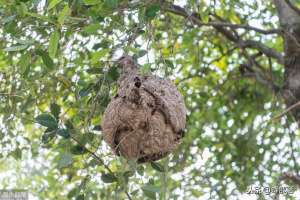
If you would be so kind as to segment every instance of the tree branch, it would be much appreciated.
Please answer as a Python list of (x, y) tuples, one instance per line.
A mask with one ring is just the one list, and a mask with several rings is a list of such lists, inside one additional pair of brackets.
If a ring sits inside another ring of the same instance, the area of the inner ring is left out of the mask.
[(274, 3), (279, 15), (279, 19), (281, 26), (287, 26), (299, 23), (300, 16), (298, 12), (294, 10), (292, 6), (291, 8), (291, 4), (289, 1), (285, 0), (273, 0)]
[(200, 15), (196, 13), (190, 14), (188, 13), (192, 13), (186, 10), (186, 9), (179, 6), (173, 4), (165, 3), (165, 5), (161, 8), (168, 12), (181, 16), (188, 19), (194, 24), (198, 26), (213, 26), (216, 30), (222, 34), (228, 39), (233, 42), (243, 46), (244, 47), (254, 48), (258, 50), (268, 56), (274, 58), (281, 64), (283, 64), (284, 60), (282, 55), (278, 52), (273, 49), (268, 47), (261, 43), (253, 40), (245, 40), (247, 41), (242, 40), (227, 29), (226, 30), (227, 27), (232, 28), (243, 28), (249, 30), (254, 30), (258, 32), (266, 34), (267, 33), (278, 33), (282, 31), (278, 30), (264, 30), (256, 28), (251, 26), (243, 25), (232, 24), (224, 22), (213, 22), (205, 23), (201, 21), (199, 17), (195, 17)]
[(235, 29), (240, 29), (251, 30), (255, 31), (259, 33), (266, 34), (280, 34), (282, 33), (280, 29), (272, 29), (268, 30), (260, 29), (259, 28), (248, 25), (239, 24), (235, 24), (223, 22), (206, 22), (208, 23), (203, 22), (197, 17), (195, 16), (199, 16), (197, 13), (189, 14), (188, 13), (185, 9), (179, 6), (171, 4), (169, 7), (164, 7), (165, 10), (174, 14), (179, 15), (183, 17), (188, 18), (194, 23), (200, 26), (216, 26), (229, 27)]
[(290, 0), (286, 0), (287, 4), (296, 12), (298, 13), (299, 16), (300, 14), (300, 9), (290, 2)]
[(285, 179), (290, 180), (299, 187), (300, 187), (300, 177), (296, 175), (294, 175), (291, 173), (284, 173), (282, 178)]

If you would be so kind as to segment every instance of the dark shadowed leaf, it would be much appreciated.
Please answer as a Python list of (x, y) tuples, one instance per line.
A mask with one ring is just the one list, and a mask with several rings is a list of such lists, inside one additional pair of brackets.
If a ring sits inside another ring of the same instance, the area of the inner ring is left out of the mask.
[(117, 177), (113, 176), (115, 175), (109, 174), (103, 174), (102, 173), (101, 178), (104, 183), (112, 183), (117, 181), (118, 180)]
[(74, 145), (76, 146), (72, 146), (71, 149), (71, 153), (75, 155), (81, 155), (87, 153), (86, 149), (83, 147), (79, 145)]
[(58, 120), (59, 119), (59, 115), (61, 111), (61, 109), (59, 105), (55, 103), (51, 103), (50, 108), (51, 114)]
[(56, 129), (58, 125), (56, 120), (52, 115), (45, 113), (43, 114), (42, 114), (36, 117), (35, 120), (35, 121), (41, 125), (49, 128)]
[(160, 9), (160, 5), (158, 4), (154, 4), (146, 8), (145, 15), (147, 20), (148, 19), (153, 19), (157, 14)]
[(111, 67), (108, 72), (107, 75), (109, 80), (114, 81), (116, 81), (118, 79), (119, 75), (119, 73), (117, 67)]
[(151, 162), (151, 167), (157, 171), (162, 172), (164, 172), (165, 171), (163, 166), (160, 164), (155, 162)]
[(66, 129), (58, 129), (57, 131), (57, 135), (63, 136), (62, 137), (67, 139), (68, 138), (70, 137), (70, 134), (68, 130)]
[(52, 130), (48, 128), (47, 129), (42, 136), (42, 142), (45, 144), (49, 143), (56, 135), (56, 130)]

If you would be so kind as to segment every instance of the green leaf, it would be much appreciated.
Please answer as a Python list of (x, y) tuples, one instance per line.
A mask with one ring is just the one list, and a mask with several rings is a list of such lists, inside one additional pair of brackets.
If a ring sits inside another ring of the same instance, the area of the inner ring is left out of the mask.
[(103, 174), (102, 173), (101, 178), (104, 183), (112, 183), (117, 181), (118, 180), (117, 177), (116, 177), (112, 174)]
[(71, 151), (72, 154), (77, 155), (81, 155), (87, 153), (86, 149), (83, 147), (79, 145), (74, 145), (76, 146), (72, 146), (70, 151)]
[(84, 200), (84, 196), (85, 195), (81, 194), (77, 196), (76, 199), (77, 200)]
[(59, 160), (57, 162), (57, 167), (59, 168), (63, 168), (68, 166), (72, 164), (73, 161), (72, 154), (68, 153), (63, 153), (59, 155)]
[(55, 136), (56, 134), (56, 130), (53, 130), (48, 128), (44, 133), (42, 136), (42, 142), (45, 144), (49, 143)]
[(112, 81), (116, 81), (118, 79), (119, 75), (118, 68), (116, 67), (111, 67), (108, 72), (107, 75), (108, 79)]
[(96, 24), (90, 24), (84, 27), (83, 30), (85, 32), (88, 34), (96, 34), (97, 32), (101, 27), (102, 26), (98, 23), (94, 23)]
[(49, 55), (52, 58), (54, 58), (56, 55), (58, 47), (60, 36), (59, 32), (58, 31), (54, 31), (51, 35), (50, 37), (48, 49)]
[(11, 151), (11, 154), (16, 160), (20, 160), (22, 157), (22, 150), (20, 148), (16, 148), (12, 153)]
[(146, 18), (147, 19), (151, 20), (152, 19), (155, 17), (160, 9), (160, 5), (158, 4), (154, 4), (146, 8), (145, 14)]
[(36, 41), (32, 40), (29, 39), (25, 40), (24, 40), (16, 38), (15, 37), (15, 41), (19, 44), (26, 45), (30, 45), (34, 43)]
[(138, 58), (142, 57), (148, 53), (148, 51), (144, 50), (140, 50), (138, 53)]
[(83, 0), (84, 4), (89, 5), (95, 5), (101, 3), (101, 0)]
[(48, 69), (51, 70), (54, 68), (54, 63), (51, 57), (49, 56), (48, 52), (44, 51), (39, 49), (39, 50), (36, 51), (37, 55), (41, 56), (41, 57), (43, 61), (43, 62)]
[(49, 10), (57, 6), (62, 0), (52, 0), (49, 4), (47, 9)]
[(35, 18), (45, 21), (49, 22), (50, 23), (54, 24), (55, 22), (51, 20), (48, 16), (44, 15), (39, 15), (41, 14), (27, 12), (27, 16), (28, 15)]
[(58, 17), (58, 23), (62, 25), (64, 23), (65, 19), (70, 13), (70, 9), (67, 4), (59, 14)]
[(147, 184), (149, 185), (144, 185), (142, 188), (142, 190), (145, 195), (146, 196), (150, 198), (151, 199), (156, 199), (156, 193), (160, 192), (160, 188), (156, 186), (152, 185)]
[(86, 70), (87, 73), (92, 74), (102, 74), (103, 73), (103, 69), (100, 67), (92, 67), (94, 68), (90, 68)]
[(28, 48), (28, 45), (15, 45), (17, 46), (13, 46), (5, 48), (4, 47), (4, 51), (10, 52), (15, 51), (20, 51), (24, 50)]
[(166, 65), (172, 69), (174, 69), (174, 67), (173, 62), (167, 59), (166, 60), (165, 58), (164, 63), (166, 63)]
[(89, 86), (84, 88), (83, 88), (78, 92), (80, 93), (78, 93), (80, 97), (84, 97), (88, 95), (92, 90), (90, 89), (93, 89)]
[(160, 187), (154, 185), (146, 184), (148, 185), (144, 185), (142, 188), (143, 191), (147, 191), (155, 193), (159, 193), (160, 191)]
[(163, 166), (161, 164), (153, 162), (151, 162), (151, 167), (157, 171), (162, 172), (164, 172), (165, 171)]
[(58, 129), (57, 131), (57, 135), (63, 136), (62, 137), (67, 139), (68, 138), (70, 137), (70, 134), (68, 130), (66, 129)]
[(134, 171), (128, 171), (124, 172), (123, 176), (124, 174), (124, 177), (128, 178), (133, 176), (135, 173)]
[(111, 9), (113, 9), (117, 8), (118, 4), (118, 0), (105, 0), (104, 3), (105, 6)]
[(55, 103), (51, 103), (50, 108), (51, 114), (58, 120), (59, 119), (59, 115), (61, 111), (61, 109), (59, 105)]
[(28, 74), (30, 69), (31, 59), (31, 54), (27, 53), (23, 53), (20, 58), (19, 62), (17, 63), (20, 65), (21, 73), (23, 76), (23, 77), (27, 77)]
[(35, 121), (41, 125), (52, 129), (56, 129), (58, 126), (57, 122), (53, 116), (49, 114), (45, 113), (43, 114), (42, 114), (36, 117), (35, 120)]
[(143, 166), (139, 166), (138, 168), (137, 166), (137, 171), (139, 175), (143, 176), (144, 174), (145, 169), (144, 168)]

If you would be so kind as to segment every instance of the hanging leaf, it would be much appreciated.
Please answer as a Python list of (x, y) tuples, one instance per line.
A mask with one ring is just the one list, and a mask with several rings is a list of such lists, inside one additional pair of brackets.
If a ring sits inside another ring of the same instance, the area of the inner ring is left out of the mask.
[(15, 45), (17, 46), (13, 46), (5, 48), (4, 47), (4, 51), (10, 52), (15, 51), (20, 51), (24, 50), (28, 48), (28, 45)]
[(56, 55), (58, 47), (59, 41), (60, 36), (58, 31), (55, 31), (51, 34), (48, 48), (49, 56), (52, 58), (54, 58)]
[(41, 56), (41, 57), (43, 61), (43, 62), (48, 69), (50, 70), (54, 69), (54, 63), (50, 56), (49, 56), (48, 52), (44, 51), (39, 49), (39, 50), (36, 51), (37, 55)]
[(67, 4), (59, 14), (58, 17), (58, 23), (62, 25), (62, 23), (63, 25), (66, 18), (70, 13), (70, 9)]
[(59, 115), (61, 111), (61, 109), (59, 105), (55, 103), (51, 103), (50, 106), (50, 110), (52, 115), (58, 120), (59, 119)]
[(30, 70), (31, 58), (31, 54), (27, 53), (23, 53), (21, 56), (21, 57), (18, 64), (19, 64), (21, 69), (21, 74), (24, 76), (22, 77), (27, 77), (28, 74)]

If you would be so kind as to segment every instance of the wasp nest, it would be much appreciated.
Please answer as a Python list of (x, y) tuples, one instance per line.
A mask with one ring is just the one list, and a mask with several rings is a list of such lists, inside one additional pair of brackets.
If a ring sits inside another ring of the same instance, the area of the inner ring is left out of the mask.
[(186, 120), (186, 110), (183, 99), (175, 85), (168, 80), (152, 75), (141, 75), (138, 71), (138, 67), (130, 56), (123, 56), (118, 60), (118, 64), (122, 69), (122, 73), (118, 81), (118, 90), (116, 95), (111, 101), (105, 111), (102, 121), (102, 131), (104, 139), (118, 156), (122, 156), (128, 159), (136, 159), (139, 163), (158, 160), (174, 150), (181, 140)]

